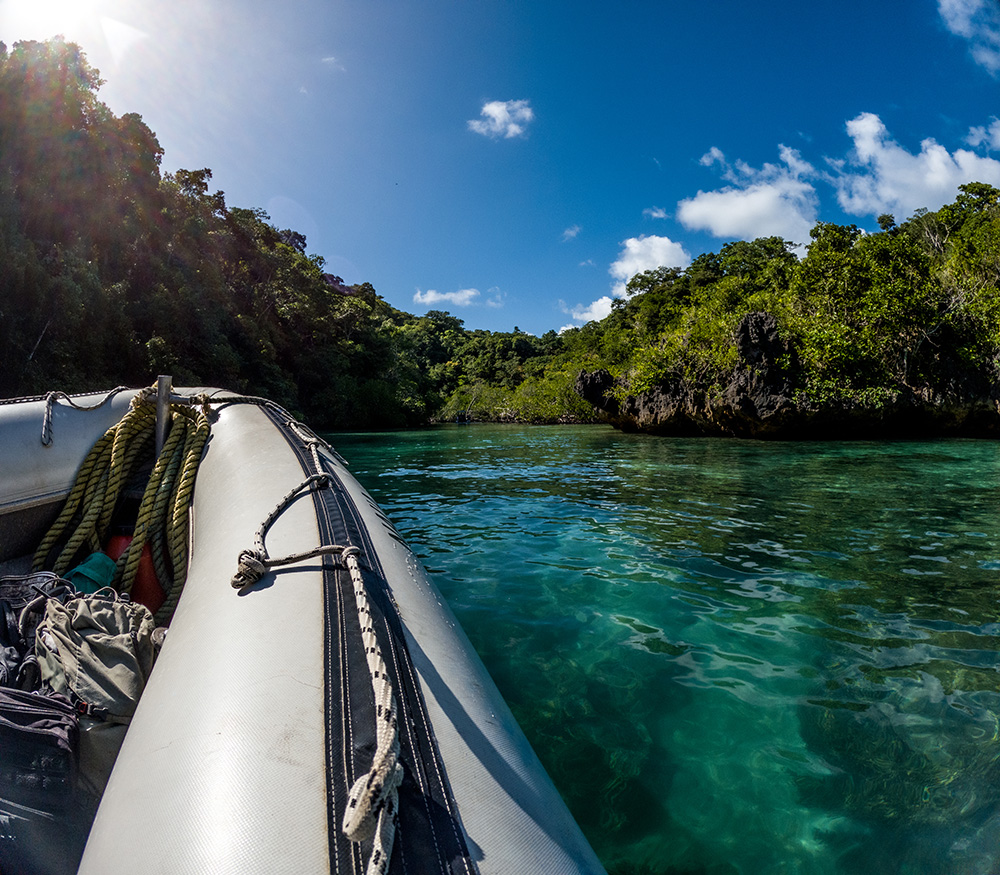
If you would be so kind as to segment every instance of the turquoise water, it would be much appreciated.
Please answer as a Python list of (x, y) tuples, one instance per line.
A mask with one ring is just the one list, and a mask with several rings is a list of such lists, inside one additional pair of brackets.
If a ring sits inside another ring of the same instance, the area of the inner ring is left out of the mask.
[(417, 552), (448, 600), (598, 855), (612, 873), (992, 873), (1000, 871), (1000, 443), (967, 441), (923, 443), (765, 443), (628, 436), (603, 427), (535, 427), (475, 425), (405, 433), (338, 435), (334, 443)]

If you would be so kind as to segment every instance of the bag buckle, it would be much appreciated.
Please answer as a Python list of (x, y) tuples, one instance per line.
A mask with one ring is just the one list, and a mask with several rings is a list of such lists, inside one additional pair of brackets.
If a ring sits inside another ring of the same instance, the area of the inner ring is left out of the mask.
[(79, 716), (85, 716), (104, 721), (107, 717), (109, 712), (104, 708), (87, 702), (75, 696), (74, 707)]

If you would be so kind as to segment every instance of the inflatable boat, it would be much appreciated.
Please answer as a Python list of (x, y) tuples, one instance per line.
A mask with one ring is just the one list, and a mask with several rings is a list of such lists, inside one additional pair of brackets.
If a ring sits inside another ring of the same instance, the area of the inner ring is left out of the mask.
[[(200, 408), (209, 422), (187, 517), (183, 585), (170, 608), (167, 633), (103, 792), (79, 866), (80, 873), (261, 873), (598, 873), (604, 871), (437, 589), (394, 527), (328, 444), (273, 403), (212, 389), (168, 390), (170, 406)], [(93, 445), (140, 403), (155, 404), (146, 390), (117, 390), (106, 397), (57, 395), (0, 402), (0, 575), (25, 563), (53, 525)]]

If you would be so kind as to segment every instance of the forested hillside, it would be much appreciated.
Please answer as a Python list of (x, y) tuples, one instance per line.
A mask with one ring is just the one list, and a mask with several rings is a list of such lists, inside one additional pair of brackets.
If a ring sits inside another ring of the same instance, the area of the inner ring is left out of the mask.
[(879, 217), (880, 232), (868, 234), (856, 227), (819, 223), (813, 228), (804, 259), (796, 257), (789, 242), (774, 237), (723, 245), (719, 253), (702, 254), (687, 270), (661, 269), (637, 275), (628, 285), (633, 297), (616, 303), (615, 313), (591, 328), (605, 368), (584, 392), (623, 424), (664, 432), (798, 435), (810, 425), (876, 432), (889, 431), (998, 433), (1000, 323), (1000, 191), (983, 183), (962, 184), (954, 202), (934, 212), (922, 211), (898, 225), (889, 214)]
[(594, 404), (621, 426), (690, 433), (756, 433), (725, 425), (734, 419), (788, 421), (818, 412), (865, 411), (870, 421), (901, 406), (996, 412), (1000, 314), (1000, 191), (980, 183), (962, 186), (954, 202), (935, 212), (922, 211), (900, 223), (884, 215), (877, 233), (822, 222), (813, 229), (803, 258), (780, 237), (734, 242), (700, 256), (686, 269), (663, 267), (634, 276), (609, 318), (558, 335), (467, 331), (460, 319), (438, 310), (419, 317), (394, 309), (367, 283), (351, 286), (324, 271), (323, 258), (307, 254), (307, 240), (294, 229), (277, 229), (261, 209), (227, 205), (208, 168), (161, 173), (161, 145), (138, 114), (115, 115), (96, 97), (102, 80), (76, 45), (57, 40), (0, 45), (0, 396), (149, 384), (158, 373), (171, 373), (177, 383), (215, 385), (272, 397), (323, 429), (414, 425), (455, 416), (539, 422), (584, 421), (595, 417)]
[(531, 411), (514, 393), (523, 380), (556, 361), (563, 344), (553, 332), (540, 339), (521, 333), (467, 332), (457, 318), (436, 311), (419, 318), (390, 307), (368, 283), (351, 286), (324, 272), (323, 258), (306, 255), (307, 240), (295, 230), (274, 228), (263, 210), (227, 205), (223, 192), (212, 190), (210, 169), (160, 173), (162, 150), (154, 134), (136, 113), (117, 117), (96, 97), (101, 80), (77, 46), (56, 40), (0, 47), (0, 396), (150, 383), (158, 373), (171, 373), (178, 384), (217, 385), (270, 397), (302, 414), (316, 427), (380, 427), (422, 424), (439, 412), (454, 391), (467, 386), (473, 394), (453, 400), (452, 408), (511, 418), (549, 410), (554, 420), (572, 411), (588, 415), (591, 409), (570, 389), (575, 372), (567, 371), (554, 400), (533, 398)]

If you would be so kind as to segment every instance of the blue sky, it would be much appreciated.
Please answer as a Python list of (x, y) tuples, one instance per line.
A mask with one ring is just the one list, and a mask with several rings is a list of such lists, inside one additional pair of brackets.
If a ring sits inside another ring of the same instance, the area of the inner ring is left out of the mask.
[(412, 313), (448, 309), (472, 328), (540, 333), (603, 316), (631, 273), (663, 264), (680, 265), (731, 240), (776, 234), (804, 244), (815, 221), (852, 222), (872, 231), (883, 211), (900, 219), (953, 200), (961, 183), (976, 180), (1000, 186), (1000, 8), (996, 0), (844, 0), (840, 4), (723, 0), (599, 3), (586, 0), (268, 0), (0, 0), (0, 36), (5, 42), (63, 34), (80, 43), (106, 82), (99, 95), (117, 113), (140, 112), (165, 148), (163, 170), (210, 167), (230, 206), (263, 207), (277, 226), (304, 232), (309, 249), (349, 283), (368, 281), (393, 305)]

